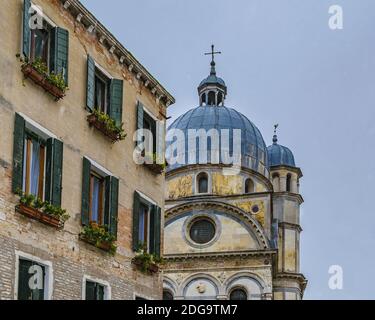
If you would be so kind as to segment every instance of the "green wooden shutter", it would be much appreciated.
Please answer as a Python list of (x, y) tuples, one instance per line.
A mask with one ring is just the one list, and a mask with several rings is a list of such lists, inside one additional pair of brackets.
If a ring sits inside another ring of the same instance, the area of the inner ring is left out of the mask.
[(151, 209), (150, 224), (150, 252), (156, 256), (160, 256), (161, 226), (161, 208), (155, 205), (152, 205)]
[(82, 184), (82, 208), (81, 217), (82, 225), (89, 225), (90, 216), (89, 212), (90, 200), (90, 180), (91, 164), (89, 160), (85, 158), (83, 158), (83, 163)]
[(93, 59), (88, 55), (87, 58), (87, 103), (87, 108), (92, 112), (95, 107), (94, 105), (95, 103), (95, 63)]
[(54, 139), (53, 144), (53, 168), (51, 172), (52, 180), (52, 199), (51, 203), (56, 206), (61, 207), (62, 180), (63, 162), (63, 144), (60, 140)]
[(111, 177), (110, 204), (110, 233), (116, 237), (117, 238), (118, 217), (118, 202), (119, 184), (119, 180), (115, 177)]
[(95, 283), (90, 281), (86, 281), (85, 292), (85, 300), (96, 300), (96, 285)]
[(46, 149), (46, 167), (45, 188), (45, 201), (47, 201), (52, 203), (53, 197), (53, 191), (52, 187), (53, 183), (53, 173), (52, 175), (53, 169), (53, 157), (54, 151), (53, 153), (54, 140), (53, 138), (49, 138), (48, 140), (47, 138)]
[(138, 250), (139, 242), (139, 221), (140, 201), (140, 195), (135, 190), (134, 194), (133, 211), (133, 233), (132, 237), (133, 241), (132, 242), (134, 251)]
[[(136, 129), (138, 130), (143, 128), (143, 124), (144, 118), (143, 120), (144, 114), (144, 108), (142, 104), (143, 103), (138, 102), (137, 107), (137, 118)], [(138, 132), (137, 135), (137, 146), (142, 140), (142, 132)]]
[(29, 24), (30, 20), (30, 16), (29, 11), (31, 7), (31, 1), (29, 0), (24, 0), (23, 13), (23, 53), (25, 57), (29, 58), (30, 54), (30, 26)]
[(110, 108), (109, 115), (112, 119), (116, 121), (116, 125), (120, 127), (122, 123), (122, 116), (123, 94), (123, 80), (113, 79), (111, 80), (110, 91)]
[(63, 74), (66, 84), (68, 84), (68, 80), (69, 44), (69, 33), (67, 30), (57, 27), (52, 30), (51, 49), (51, 70), (56, 74)]
[(110, 220), (111, 202), (111, 176), (106, 176), (105, 179), (105, 194), (104, 213), (104, 222), (103, 220), (104, 225), (109, 227), (111, 219)]
[(13, 153), (13, 165), (12, 186), (12, 190), (15, 194), (18, 190), (22, 190), (23, 184), (23, 166), (24, 150), (25, 128), (25, 120), (20, 115), (16, 113), (15, 118), (14, 136)]
[(104, 286), (97, 283), (96, 286), (96, 300), (101, 301), (105, 300), (104, 299)]
[(19, 262), (18, 283), (18, 288), (17, 299), (20, 300), (32, 300), (32, 292), (30, 289), (28, 284), (30, 276), (28, 272), (30, 267), (32, 266), (32, 262), (27, 260), (20, 259)]

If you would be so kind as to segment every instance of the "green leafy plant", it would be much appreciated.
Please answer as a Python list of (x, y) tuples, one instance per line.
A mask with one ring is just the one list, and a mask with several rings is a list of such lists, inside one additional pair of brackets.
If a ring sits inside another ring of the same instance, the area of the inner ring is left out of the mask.
[(19, 58), (22, 63), (22, 67), (30, 66), (45, 78), (46, 82), (47, 81), (61, 90), (65, 93), (65, 92), (68, 88), (68, 86), (66, 85), (64, 77), (62, 73), (57, 74), (53, 72), (49, 73), (47, 64), (39, 57), (35, 58), (31, 63), (28, 57), (23, 57), (19, 54), (17, 54), (16, 57)]
[(161, 257), (147, 252), (147, 247), (144, 243), (140, 243), (136, 252), (136, 254), (133, 260), (134, 263), (139, 266), (140, 270), (144, 273), (151, 273), (152, 268), (154, 267), (158, 268), (159, 266), (160, 265), (164, 263), (163, 259)]
[(27, 194), (21, 190), (17, 189), (17, 193), (20, 197), (20, 203), (25, 206), (31, 208), (41, 211), (46, 214), (50, 215), (58, 219), (63, 223), (65, 223), (70, 217), (71, 216), (66, 213), (66, 210), (54, 205), (47, 201), (43, 201), (39, 198), (36, 196), (32, 194)]
[(117, 126), (115, 120), (113, 119), (107, 114), (106, 113), (101, 111), (96, 108), (93, 111), (93, 113), (99, 122), (103, 123), (108, 131), (112, 132), (116, 134), (117, 134), (119, 140), (123, 140), (125, 139), (127, 135), (124, 131), (123, 127), (123, 123), (121, 123), (121, 126)]
[(89, 225), (84, 227), (80, 235), (83, 238), (89, 242), (94, 244), (95, 246), (100, 248), (102, 244), (106, 243), (110, 245), (110, 249), (109, 252), (113, 255), (116, 253), (117, 247), (114, 243), (116, 239), (114, 235), (109, 232), (107, 226), (100, 226), (94, 223), (92, 223)]
[[(145, 153), (145, 159), (149, 161), (150, 160), (152, 160), (152, 164), (155, 165), (160, 166), (161, 170), (164, 171), (167, 167), (168, 165), (165, 159), (163, 163), (158, 163), (159, 161), (159, 159), (156, 153)], [(146, 161), (146, 165), (148, 164)]]

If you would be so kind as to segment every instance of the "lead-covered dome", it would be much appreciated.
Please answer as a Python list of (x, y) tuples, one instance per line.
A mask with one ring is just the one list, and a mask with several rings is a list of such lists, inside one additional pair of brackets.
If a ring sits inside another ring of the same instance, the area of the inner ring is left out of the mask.
[(278, 144), (278, 140), (276, 135), (274, 135), (273, 140), (273, 144), (267, 148), (268, 156), (268, 162), (270, 167), (277, 166), (286, 166), (295, 167), (295, 161), (294, 156), (291, 150), (288, 148), (282, 145)]
[[(263, 138), (258, 128), (245, 116), (234, 109), (223, 106), (200, 106), (190, 110), (178, 118), (169, 126), (168, 130), (169, 134), (173, 134), (173, 130), (178, 129), (182, 131), (184, 135), (185, 150), (184, 153), (185, 164), (170, 164), (167, 171), (170, 171), (188, 165), (195, 164), (199, 164), (199, 139), (197, 138), (195, 142), (195, 147), (196, 157), (195, 161), (189, 161), (189, 129), (199, 130), (204, 129), (206, 133), (211, 129), (218, 129), (219, 135), (222, 129), (228, 129), (229, 133), (229, 155), (233, 156), (234, 145), (233, 138), (234, 130), (237, 129), (241, 130), (241, 147), (240, 151), (241, 161), (241, 165), (245, 167), (250, 168), (268, 177), (267, 149)], [(211, 158), (211, 141), (207, 138), (207, 163), (212, 163)], [(219, 147), (220, 163), (223, 163), (222, 153)], [(224, 139), (223, 135), (220, 135), (220, 147), (223, 147), (222, 139)], [(175, 137), (167, 146), (176, 141)], [(177, 150), (172, 157), (177, 157)], [(190, 143), (194, 146), (194, 142)]]

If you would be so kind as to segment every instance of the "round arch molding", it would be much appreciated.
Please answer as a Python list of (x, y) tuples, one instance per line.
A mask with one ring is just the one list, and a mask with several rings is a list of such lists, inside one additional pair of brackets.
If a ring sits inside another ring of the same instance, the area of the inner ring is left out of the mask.
[(256, 238), (260, 247), (265, 250), (270, 249), (270, 245), (268, 240), (261, 225), (253, 218), (247, 213), (241, 209), (224, 202), (208, 200), (203, 202), (199, 201), (194, 201), (187, 203), (181, 204), (165, 211), (165, 227), (176, 218), (185, 213), (189, 211), (196, 210), (208, 210), (208, 209), (221, 211), (233, 216), (233, 217), (238, 218), (248, 226), (253, 231)]

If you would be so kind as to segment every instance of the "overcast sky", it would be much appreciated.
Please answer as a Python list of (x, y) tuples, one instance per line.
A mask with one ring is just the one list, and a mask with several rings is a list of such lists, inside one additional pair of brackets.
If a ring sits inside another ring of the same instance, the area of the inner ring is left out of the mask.
[[(279, 143), (288, 146), (294, 153), (297, 165), (302, 169), (301, 191), (305, 200), (302, 209), (301, 269), (309, 281), (305, 299), (375, 299), (373, 272), (375, 268), (375, 216), (374, 207), (375, 153), (374, 149), (375, 131), (375, 0), (234, 0), (230, 1), (220, 0), (81, 0), (95, 15), (176, 98), (177, 103), (169, 108), (169, 115), (175, 118), (198, 104), (197, 85), (209, 72), (209, 57), (203, 56), (213, 42), (223, 54), (217, 58), (217, 73), (226, 81), (228, 88), (227, 106), (236, 108), (258, 126), (267, 144), (272, 144), (273, 123), (279, 123)], [(344, 11), (344, 29), (333, 31), (328, 27), (329, 7), (336, 4), (341, 5)], [(328, 286), (330, 265), (341, 265), (344, 272), (344, 290), (330, 290)]]

